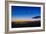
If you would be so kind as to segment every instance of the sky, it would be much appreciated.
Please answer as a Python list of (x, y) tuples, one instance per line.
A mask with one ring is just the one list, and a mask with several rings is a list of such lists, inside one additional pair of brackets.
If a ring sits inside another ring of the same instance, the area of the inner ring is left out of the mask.
[(11, 7), (12, 11), (12, 16), (13, 20), (17, 19), (18, 20), (29, 20), (33, 18), (31, 17), (40, 16), (40, 14), (41, 8), (39, 7), (33, 7), (29, 6), (31, 7), (25, 6), (13, 6)]

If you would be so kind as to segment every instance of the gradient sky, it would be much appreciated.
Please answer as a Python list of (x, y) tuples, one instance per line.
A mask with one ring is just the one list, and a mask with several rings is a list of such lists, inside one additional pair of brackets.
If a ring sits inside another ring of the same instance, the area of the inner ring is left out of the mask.
[(41, 8), (39, 7), (34, 7), (22, 6), (12, 6), (11, 10), (12, 8), (12, 18), (23, 20), (24, 19), (28, 20), (32, 18), (32, 17), (39, 16), (40, 16), (40, 14)]

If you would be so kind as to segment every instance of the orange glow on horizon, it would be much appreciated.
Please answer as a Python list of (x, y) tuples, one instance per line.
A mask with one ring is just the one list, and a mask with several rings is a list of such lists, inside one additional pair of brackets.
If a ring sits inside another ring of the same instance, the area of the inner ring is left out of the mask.
[(17, 21), (12, 21), (15, 22), (29, 22), (33, 20), (15, 20)]

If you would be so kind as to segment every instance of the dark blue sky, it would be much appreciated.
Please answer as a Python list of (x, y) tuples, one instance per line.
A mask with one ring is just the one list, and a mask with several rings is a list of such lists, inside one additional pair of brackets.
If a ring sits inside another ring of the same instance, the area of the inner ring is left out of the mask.
[(11, 10), (12, 8), (12, 17), (15, 17), (17, 19), (27, 18), (31, 19), (30, 18), (37, 16), (41, 16), (40, 15), (41, 8), (39, 7), (34, 7), (22, 6), (12, 6)]

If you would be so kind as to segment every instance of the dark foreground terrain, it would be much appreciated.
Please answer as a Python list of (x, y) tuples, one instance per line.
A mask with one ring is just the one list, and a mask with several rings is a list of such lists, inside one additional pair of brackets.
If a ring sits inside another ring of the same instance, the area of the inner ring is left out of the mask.
[(40, 27), (40, 23), (41, 25), (40, 21), (36, 21), (30, 22), (32, 21), (25, 21), (27, 22), (15, 23), (17, 22), (12, 22), (12, 26), (10, 27), (14, 28), (25, 27)]

